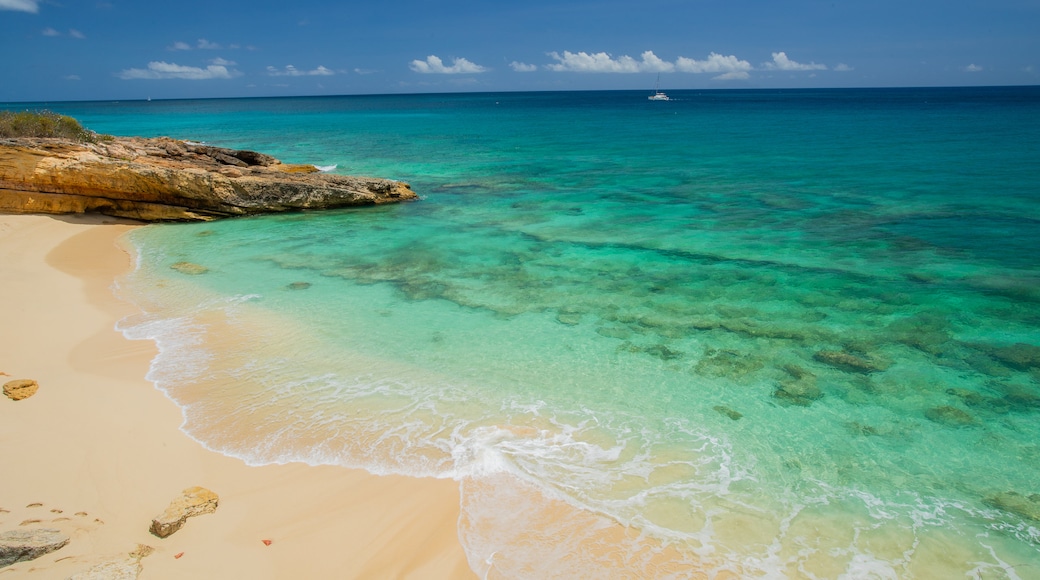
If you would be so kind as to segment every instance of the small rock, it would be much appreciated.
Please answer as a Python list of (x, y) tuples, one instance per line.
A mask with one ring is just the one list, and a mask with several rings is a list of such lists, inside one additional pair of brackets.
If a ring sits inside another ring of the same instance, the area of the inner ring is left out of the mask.
[(197, 264), (189, 262), (178, 262), (169, 266), (173, 269), (184, 274), (193, 275), (200, 275), (210, 271), (207, 267)]
[(268, 539), (263, 539), (262, 542), (265, 546), (269, 546), (272, 544), (272, 540)]
[(298, 281), (300, 282), (294, 282), (287, 285), (286, 288), (290, 290), (302, 290), (310, 288), (312, 284), (308, 282)]
[(155, 552), (155, 548), (151, 546), (143, 544), (138, 544), (134, 551), (130, 552), (130, 557), (140, 559), (148, 556)]
[(3, 394), (14, 401), (22, 400), (35, 394), (39, 387), (38, 383), (34, 380), (30, 379), (20, 379), (6, 382), (3, 386)]
[(55, 529), (42, 528), (27, 530), (17, 530), (0, 533), (0, 567), (8, 566), (17, 562), (32, 560), (50, 552), (60, 549), (70, 541), (70, 537)]
[(153, 519), (150, 528), (151, 533), (161, 538), (165, 538), (180, 529), (189, 517), (215, 512), (219, 500), (217, 494), (207, 489), (197, 486), (185, 489), (180, 497), (173, 500), (163, 513)]

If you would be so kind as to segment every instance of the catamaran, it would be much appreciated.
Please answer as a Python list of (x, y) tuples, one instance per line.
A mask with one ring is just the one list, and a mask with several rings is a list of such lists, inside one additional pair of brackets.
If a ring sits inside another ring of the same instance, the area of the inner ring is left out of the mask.
[(648, 100), (653, 101), (668, 101), (671, 99), (664, 92), (660, 91), (659, 86), (659, 80), (660, 78), (658, 74), (657, 82), (655, 86), (655, 94), (648, 96)]

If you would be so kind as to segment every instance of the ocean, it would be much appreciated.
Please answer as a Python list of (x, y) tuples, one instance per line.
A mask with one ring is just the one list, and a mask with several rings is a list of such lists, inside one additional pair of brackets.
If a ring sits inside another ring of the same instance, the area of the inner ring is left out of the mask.
[(147, 377), (183, 409), (185, 432), (205, 446), (255, 465), (304, 461), (461, 482), (459, 537), (476, 574), (493, 578), (1040, 578), (1040, 87), (900, 89), (673, 91), (669, 102), (652, 102), (641, 92), (559, 92), (22, 104), (70, 114), (98, 133), (178, 138), (265, 152), (289, 162), (407, 181), (422, 199), (398, 205), (149, 226), (130, 232), (138, 266), (114, 290), (143, 310), (118, 324), (126, 337), (156, 341), (160, 351)]

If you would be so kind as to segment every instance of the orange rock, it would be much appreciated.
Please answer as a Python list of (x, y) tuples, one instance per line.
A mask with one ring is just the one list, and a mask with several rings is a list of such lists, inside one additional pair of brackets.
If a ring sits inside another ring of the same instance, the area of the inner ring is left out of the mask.
[(181, 496), (172, 501), (163, 513), (153, 519), (150, 528), (151, 533), (161, 538), (165, 538), (178, 530), (185, 522), (186, 518), (214, 512), (218, 506), (219, 500), (218, 495), (207, 489), (197, 486), (183, 490)]
[(17, 380), (9, 381), (3, 385), (3, 393), (9, 398), (15, 401), (23, 400), (35, 394), (39, 387), (38, 383), (34, 380), (28, 379), (21, 379)]
[(180, 559), (184, 554), (184, 552), (180, 552), (174, 555), (175, 560), (176, 559)]
[(393, 203), (418, 198), (406, 183), (383, 179), (320, 173), (312, 166), (284, 166), (275, 158), (255, 152), (227, 149), (165, 138), (151, 139), (118, 137), (93, 143), (78, 143), (61, 139), (25, 138), (9, 139), (0, 144), (0, 211), (10, 213), (42, 213), (61, 214), (95, 212), (147, 221), (209, 220), (226, 217), (284, 211)]
[(265, 539), (261, 541), (265, 544), (263, 545), (269, 546), (272, 544), (272, 540), (268, 539)]

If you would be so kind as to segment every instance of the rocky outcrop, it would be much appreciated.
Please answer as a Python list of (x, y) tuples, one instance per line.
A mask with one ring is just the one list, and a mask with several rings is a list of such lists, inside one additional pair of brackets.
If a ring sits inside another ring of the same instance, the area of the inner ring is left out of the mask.
[(34, 380), (30, 379), (19, 379), (6, 382), (3, 386), (3, 394), (12, 400), (17, 401), (25, 399), (35, 394), (39, 387), (38, 383)]
[(273, 157), (255, 152), (222, 148), (167, 138), (107, 138), (94, 143), (78, 143), (63, 139), (19, 138), (0, 140), (0, 212), (65, 214), (91, 212), (146, 221), (173, 221), (204, 220), (264, 213), (390, 203), (418, 197), (407, 184), (391, 180), (320, 173), (314, 166), (284, 164)]
[(50, 552), (60, 549), (70, 541), (70, 537), (55, 529), (39, 528), (40, 529), (16, 530), (0, 533), (0, 568), (19, 562), (32, 560)]
[(184, 524), (187, 518), (195, 516), (214, 512), (218, 506), (219, 500), (217, 494), (205, 488), (196, 486), (184, 490), (181, 496), (172, 501), (163, 513), (153, 519), (150, 528), (151, 533), (161, 538), (165, 538), (180, 529)]

